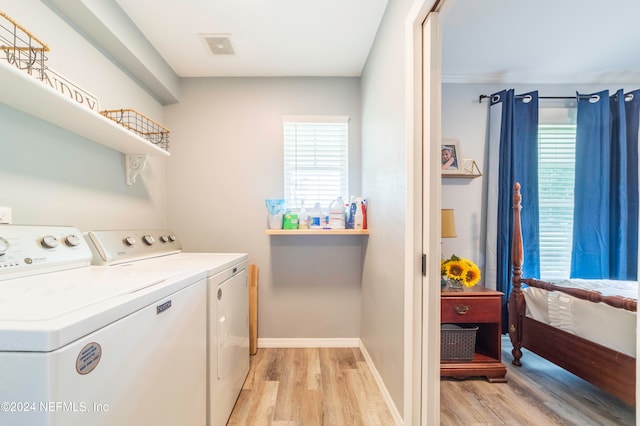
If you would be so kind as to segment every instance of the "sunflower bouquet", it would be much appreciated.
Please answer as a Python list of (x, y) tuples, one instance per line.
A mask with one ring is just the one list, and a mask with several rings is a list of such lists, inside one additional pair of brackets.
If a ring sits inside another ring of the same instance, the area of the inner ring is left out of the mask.
[(456, 282), (466, 287), (473, 287), (480, 281), (481, 277), (480, 270), (476, 264), (467, 259), (458, 257), (454, 254), (448, 259), (443, 259), (441, 262), (441, 273), (442, 277)]

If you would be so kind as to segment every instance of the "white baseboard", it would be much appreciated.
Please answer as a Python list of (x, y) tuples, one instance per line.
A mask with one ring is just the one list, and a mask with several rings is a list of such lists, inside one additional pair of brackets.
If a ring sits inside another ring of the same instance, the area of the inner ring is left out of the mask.
[(389, 410), (395, 422), (396, 426), (403, 426), (404, 422), (388, 391), (369, 354), (361, 340), (359, 347), (375, 380)]
[(317, 339), (303, 338), (259, 338), (257, 344), (258, 348), (327, 348), (329, 347), (352, 348), (356, 347), (360, 349), (388, 408), (397, 426), (404, 425), (402, 418), (395, 405), (389, 393), (368, 352), (362, 342), (359, 338), (321, 338)]
[(321, 348), (338, 347), (343, 348), (360, 346), (360, 338), (277, 338), (259, 338), (257, 344), (258, 348)]

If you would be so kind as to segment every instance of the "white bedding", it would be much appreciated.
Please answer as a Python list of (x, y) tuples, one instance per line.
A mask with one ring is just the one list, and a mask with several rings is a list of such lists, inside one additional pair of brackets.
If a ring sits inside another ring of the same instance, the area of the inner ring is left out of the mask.
[[(636, 313), (611, 307), (603, 303), (595, 303), (578, 299), (563, 293), (556, 291), (551, 292), (533, 287), (523, 288), (527, 309), (526, 315), (538, 321), (548, 324), (636, 358)], [(558, 286), (573, 287), (595, 290), (605, 295), (617, 295), (637, 299), (638, 293), (638, 283), (633, 281), (595, 280), (572, 279), (558, 282)]]

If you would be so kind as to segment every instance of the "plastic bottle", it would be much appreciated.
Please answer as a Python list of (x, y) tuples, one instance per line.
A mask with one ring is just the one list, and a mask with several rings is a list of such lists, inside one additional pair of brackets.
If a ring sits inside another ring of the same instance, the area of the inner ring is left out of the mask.
[(354, 229), (354, 223), (356, 208), (355, 197), (351, 196), (349, 205), (348, 206), (347, 219), (346, 228), (349, 229)]
[(353, 228), (349, 228), (349, 218), (350, 204), (345, 202), (343, 214), (344, 217), (345, 229), (351, 229)]
[(359, 230), (366, 229), (366, 221), (365, 217), (366, 213), (366, 206), (363, 198), (358, 197), (355, 202), (356, 206), (354, 218), (354, 229)]
[(299, 229), (308, 229), (309, 227), (309, 216), (307, 212), (304, 204), (304, 200), (302, 200), (298, 218), (298, 225)]
[(363, 229), (368, 229), (367, 218), (367, 200), (363, 198), (362, 200), (362, 204), (363, 224)]
[(329, 206), (329, 222), (328, 227), (332, 229), (345, 229), (345, 217), (344, 202), (341, 196), (332, 202)]
[(320, 203), (315, 203), (314, 207), (310, 215), (309, 226), (310, 228), (314, 229), (318, 229), (322, 228), (322, 215), (322, 209)]

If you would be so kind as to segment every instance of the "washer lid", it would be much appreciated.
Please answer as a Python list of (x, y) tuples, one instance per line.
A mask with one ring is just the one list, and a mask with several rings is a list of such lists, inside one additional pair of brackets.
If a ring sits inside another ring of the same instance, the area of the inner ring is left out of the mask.
[(132, 261), (121, 266), (130, 266), (159, 269), (183, 269), (196, 272), (205, 272), (210, 276), (218, 273), (229, 267), (248, 261), (248, 253), (206, 253), (182, 252), (161, 257)]
[(117, 321), (125, 321), (133, 313), (157, 303), (164, 304), (176, 293), (192, 285), (200, 285), (205, 289), (205, 274), (196, 274), (178, 269), (168, 270), (156, 270), (141, 268), (120, 268), (91, 266), (85, 268), (16, 279), (0, 282), (0, 351), (39, 352), (50, 352), (91, 334)]
[(100, 267), (95, 266), (66, 271), (22, 278), (0, 282), (0, 321), (40, 322), (54, 319), (122, 295), (134, 293), (146, 288), (160, 284), (173, 277), (185, 273), (181, 270), (154, 270)]

